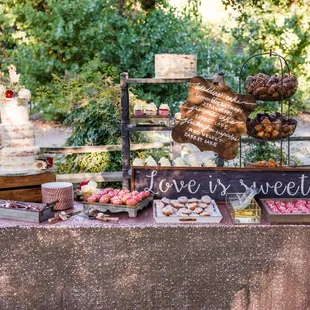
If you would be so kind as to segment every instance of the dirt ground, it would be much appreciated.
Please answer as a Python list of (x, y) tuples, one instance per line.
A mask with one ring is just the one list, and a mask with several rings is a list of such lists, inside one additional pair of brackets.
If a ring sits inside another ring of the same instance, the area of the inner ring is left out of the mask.
[(36, 120), (35, 122), (34, 120), (35, 125), (36, 143), (38, 146), (43, 147), (61, 147), (65, 144), (67, 139), (71, 136), (72, 131), (70, 127), (65, 127), (58, 123), (50, 123)]
[[(36, 142), (38, 146), (43, 147), (62, 147), (65, 143), (67, 138), (69, 138), (72, 132), (70, 127), (65, 127), (60, 124), (54, 123), (49, 123), (36, 120), (35, 122), (36, 130)], [(301, 160), (305, 165), (310, 165), (310, 141), (305, 141), (301, 142), (291, 142), (291, 155), (295, 156)], [(296, 130), (293, 136), (310, 136), (310, 113), (301, 113), (298, 117), (294, 117), (297, 119), (298, 123)], [(285, 152), (287, 147), (284, 144)]]

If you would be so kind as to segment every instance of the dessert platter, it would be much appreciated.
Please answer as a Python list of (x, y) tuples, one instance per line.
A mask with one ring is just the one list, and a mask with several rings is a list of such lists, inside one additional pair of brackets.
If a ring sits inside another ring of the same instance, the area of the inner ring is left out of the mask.
[(58, 201), (53, 202), (44, 204), (42, 203), (24, 202), (8, 200), (0, 200), (0, 218), (5, 219), (19, 220), (37, 223), (40, 223), (54, 217), (54, 206)]
[(145, 104), (143, 103), (139, 103), (134, 106), (134, 114), (131, 119), (131, 122), (132, 126), (145, 125), (159, 125), (170, 126), (170, 110), (168, 105), (166, 104), (161, 104), (158, 109), (154, 103)]
[(146, 191), (139, 192), (135, 191), (130, 192), (130, 191), (126, 189), (124, 190), (108, 188), (99, 190), (96, 194), (92, 195), (82, 202), (84, 209), (84, 213), (88, 213), (92, 210), (97, 210), (103, 212), (109, 211), (112, 213), (127, 212), (130, 217), (136, 217), (138, 211), (144, 209), (153, 199), (153, 195)]
[(37, 172), (34, 170), (37, 156), (39, 154), (40, 148), (35, 143), (35, 138), (34, 125), (29, 120), (28, 103), (31, 97), (30, 91), (18, 85), (20, 74), (16, 74), (16, 69), (12, 64), (8, 67), (10, 79), (9, 87), (6, 87), (0, 83), (1, 124), (0, 125), (0, 135), (2, 141), (0, 148), (0, 175), (17, 175)]
[(206, 195), (199, 199), (195, 198), (187, 198), (186, 196), (182, 196), (176, 199), (170, 199), (166, 197), (160, 200), (154, 200), (153, 205), (154, 218), (156, 222), (161, 223), (184, 223), (188, 222), (205, 223), (218, 223), (222, 220), (222, 216), (220, 211), (217, 205), (213, 199), (210, 196)]
[(310, 224), (310, 198), (276, 198), (262, 199), (261, 197), (260, 201), (262, 206), (265, 211), (266, 216), (268, 220), (271, 224), (283, 223), (287, 223), (296, 224), (305, 223)]

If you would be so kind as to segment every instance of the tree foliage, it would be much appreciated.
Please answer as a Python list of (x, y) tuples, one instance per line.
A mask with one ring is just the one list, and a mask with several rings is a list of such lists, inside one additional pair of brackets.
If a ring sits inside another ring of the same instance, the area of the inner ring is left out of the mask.
[[(233, 7), (238, 13), (236, 17), (237, 25), (231, 29), (231, 33), (234, 39), (234, 44), (241, 50), (243, 55), (252, 55), (261, 52), (267, 52), (271, 49), (284, 57), (288, 63), (292, 73), (298, 77), (299, 85), (299, 89), (298, 94), (294, 96), (293, 102), (295, 108), (302, 109), (309, 109), (310, 103), (310, 99), (309, 92), (307, 91), (310, 80), (310, 10), (309, 1), (278, 0), (260, 1), (243, 1), (221, 0), (225, 5)], [(281, 74), (279, 61), (276, 59), (271, 60), (266, 57), (261, 59), (255, 58), (245, 69), (251, 72), (260, 70), (269, 74), (276, 73)], [(289, 70), (285, 68), (286, 73)]]

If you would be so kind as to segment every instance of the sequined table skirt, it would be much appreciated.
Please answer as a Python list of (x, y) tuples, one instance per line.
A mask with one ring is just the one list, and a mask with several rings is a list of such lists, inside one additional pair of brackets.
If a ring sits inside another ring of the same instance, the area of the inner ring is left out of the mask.
[(0, 220), (1, 267), (0, 278), (0, 310), (26, 309), (77, 310), (85, 309), (154, 310), (158, 309), (169, 310), (201, 310), (230, 310), (256, 309), (261, 310), (301, 310), (310, 308), (310, 226), (275, 225), (237, 226), (232, 225), (226, 212), (223, 208), (224, 218), (222, 224), (155, 224), (152, 217), (152, 208), (146, 208), (137, 218), (129, 219), (126, 215), (122, 216), (120, 224), (92, 221), (76, 215), (65, 222), (50, 225)]

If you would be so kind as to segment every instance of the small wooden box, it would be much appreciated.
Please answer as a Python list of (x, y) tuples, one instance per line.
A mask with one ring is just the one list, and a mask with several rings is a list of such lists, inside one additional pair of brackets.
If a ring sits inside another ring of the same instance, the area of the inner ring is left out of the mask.
[(0, 176), (0, 199), (20, 201), (31, 202), (42, 202), (41, 188), (41, 184), (49, 182), (56, 182), (56, 177), (55, 173), (48, 171), (40, 173), (34, 174), (30, 174), (19, 176)]
[(192, 54), (155, 54), (155, 78), (191, 78), (197, 75), (197, 56)]
[[(54, 218), (54, 204), (47, 207), (46, 206), (45, 204), (33, 203), (31, 203), (31, 205), (40, 207), (40, 210), (27, 210), (12, 208), (4, 208), (0, 207), (0, 218), (2, 219), (6, 219), (24, 221), (36, 223), (40, 223), (46, 221), (50, 218)], [(18, 202), (16, 203), (24, 204), (24, 202)]]

